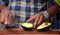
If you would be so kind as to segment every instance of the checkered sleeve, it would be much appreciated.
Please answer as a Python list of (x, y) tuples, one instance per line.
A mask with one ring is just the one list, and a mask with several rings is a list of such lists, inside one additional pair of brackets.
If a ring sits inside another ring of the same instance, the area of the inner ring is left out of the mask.
[(0, 4), (5, 4), (5, 2), (4, 2), (1, 0), (0, 0)]

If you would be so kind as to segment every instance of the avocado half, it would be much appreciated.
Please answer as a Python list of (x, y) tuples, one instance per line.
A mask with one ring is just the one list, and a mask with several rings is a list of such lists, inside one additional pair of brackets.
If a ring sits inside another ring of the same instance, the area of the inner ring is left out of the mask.
[(38, 32), (39, 31), (51, 31), (49, 30), (51, 26), (51, 23), (48, 23), (47, 25), (44, 23), (43, 23), (36, 28)]
[(31, 23), (22, 23), (21, 26), (22, 26), (24, 30), (29, 31), (31, 31), (33, 27), (33, 24)]

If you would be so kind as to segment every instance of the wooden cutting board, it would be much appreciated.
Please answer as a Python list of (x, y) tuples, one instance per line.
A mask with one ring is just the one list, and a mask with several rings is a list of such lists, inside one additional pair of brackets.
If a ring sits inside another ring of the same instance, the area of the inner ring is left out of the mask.
[(51, 31), (39, 32), (34, 30), (32, 31), (26, 31), (22, 29), (18, 28), (12, 28), (8, 29), (0, 30), (0, 34), (60, 34), (60, 31)]

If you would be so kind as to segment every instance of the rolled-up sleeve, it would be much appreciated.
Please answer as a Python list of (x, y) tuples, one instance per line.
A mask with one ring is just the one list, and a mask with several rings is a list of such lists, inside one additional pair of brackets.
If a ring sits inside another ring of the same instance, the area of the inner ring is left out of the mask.
[(0, 0), (0, 4), (6, 4), (1, 0)]

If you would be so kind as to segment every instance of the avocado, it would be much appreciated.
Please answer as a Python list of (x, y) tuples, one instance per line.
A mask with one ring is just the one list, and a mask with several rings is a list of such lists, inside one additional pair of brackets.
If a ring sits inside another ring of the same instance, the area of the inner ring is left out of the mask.
[(31, 23), (22, 23), (21, 26), (22, 26), (24, 30), (29, 31), (31, 31), (33, 27), (33, 24)]
[(51, 23), (48, 23), (47, 25), (44, 23), (43, 23), (36, 28), (38, 32), (39, 31), (49, 31), (50, 27), (51, 27)]

